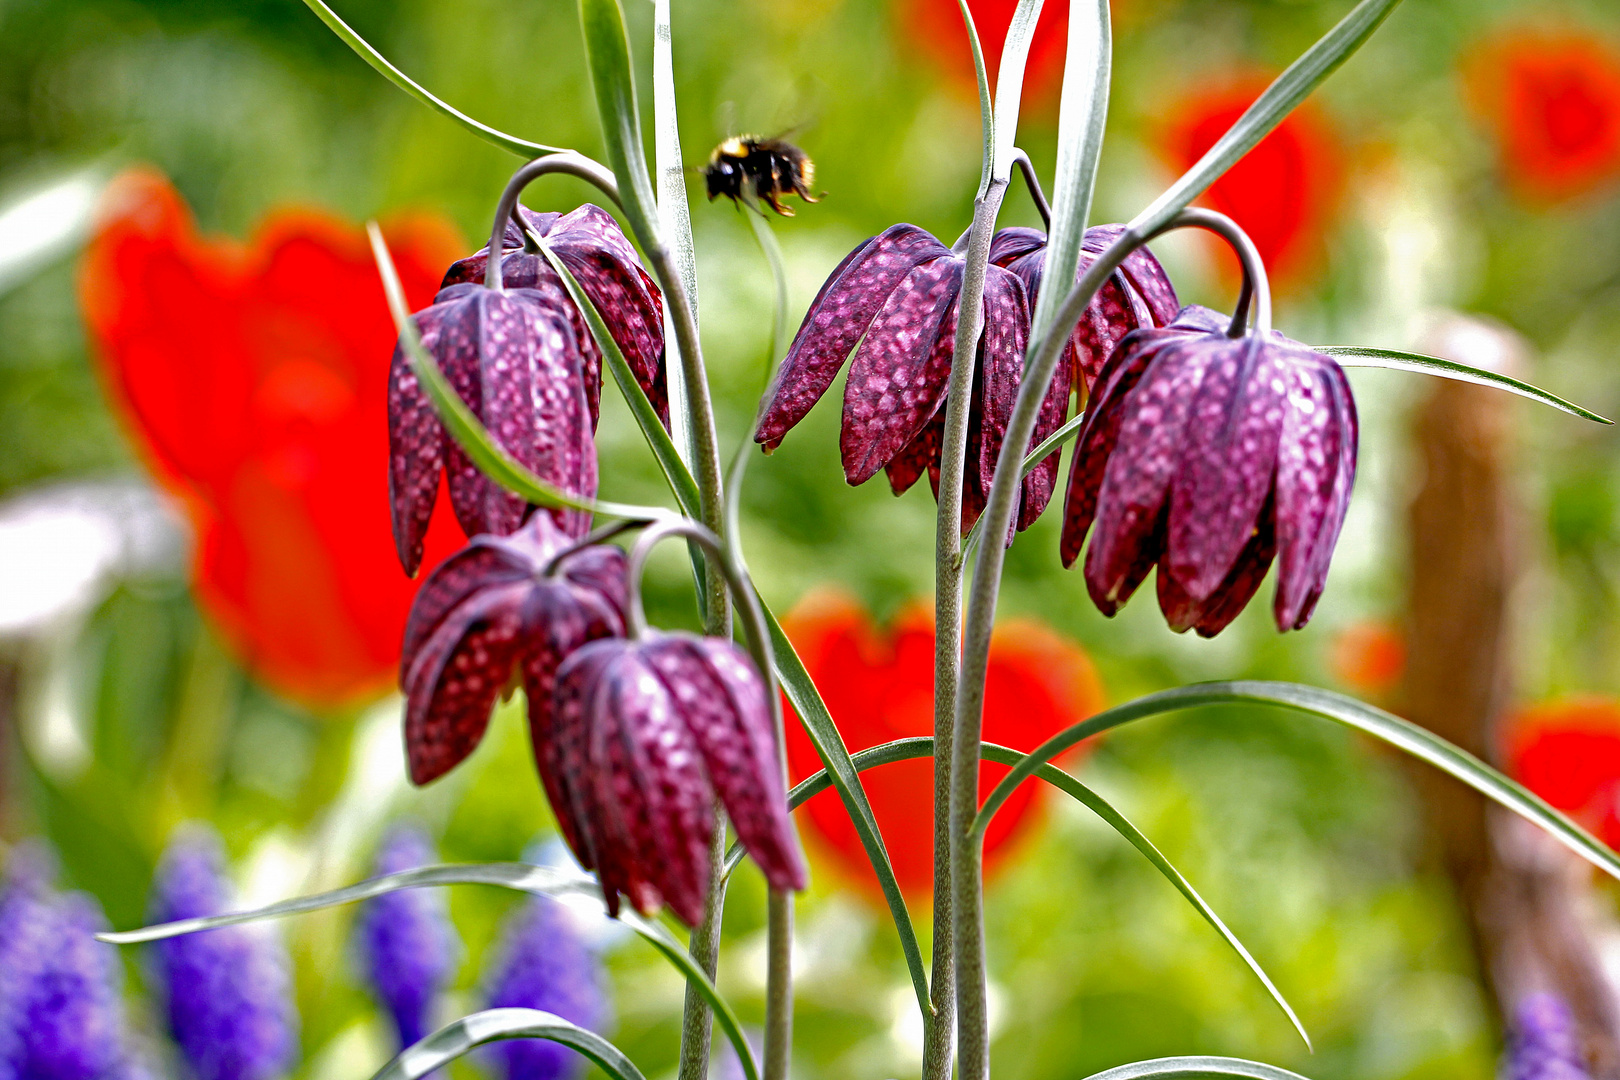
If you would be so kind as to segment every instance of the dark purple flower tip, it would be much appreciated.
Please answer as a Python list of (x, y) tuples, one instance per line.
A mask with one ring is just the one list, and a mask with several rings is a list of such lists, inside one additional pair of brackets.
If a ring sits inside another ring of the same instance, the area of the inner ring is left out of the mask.
[(552, 754), (540, 762), (565, 834), (581, 866), (597, 871), (610, 912), (617, 914), (620, 893), (648, 915), (665, 902), (690, 926), (701, 920), (708, 884), (716, 796), (725, 808), (740, 839), (774, 888), (798, 890), (807, 884), (806, 866), (789, 816), (764, 684), (746, 653), (729, 640), (678, 633), (652, 634), (641, 640), (600, 640), (575, 651), (558, 670), (554, 695)]
[(411, 781), (421, 786), (444, 774), (471, 753), (481, 740), (496, 697), (508, 688), (519, 668), (527, 691), (530, 720), (537, 753), (550, 727), (551, 686), (562, 658), (589, 640), (623, 634), (627, 586), (623, 551), (613, 546), (593, 545), (563, 557), (550, 575), (543, 573), (549, 562), (574, 541), (545, 514), (535, 514), (510, 537), (480, 536), (433, 571), (415, 597), (407, 623), (401, 662), (401, 686), (407, 698), (404, 731)]
[[(516, 289), (500, 294), (478, 285), (462, 284), (441, 291), (432, 306), (415, 316), (424, 343), (454, 387), (501, 447), (543, 479), (569, 494), (594, 498), (597, 484), (596, 453), (575, 335), (567, 316), (535, 289)], [(426, 529), (434, 507), (441, 471), (447, 472), (451, 504), (466, 535), (513, 533), (532, 509), (482, 475), (443, 428), (400, 347), (396, 348), (389, 379), (390, 493), (396, 547), (404, 569), (413, 575), (420, 563)], [(581, 536), (589, 527), (589, 515), (572, 509), (545, 512), (572, 535)]]
[[(586, 1029), (600, 1032), (610, 1020), (600, 962), (577, 931), (567, 907), (554, 899), (538, 896), (517, 906), (504, 923), (495, 953), (496, 965), (488, 981), (487, 1003), (489, 1008), (528, 1008), (549, 1012)], [(557, 1043), (541, 1040), (513, 1040), (501, 1043), (491, 1054), (501, 1065), (505, 1080), (568, 1080), (581, 1074), (587, 1061), (576, 1052)]]
[(1060, 550), (1065, 566), (1074, 564), (1088, 531), (1093, 532), (1084, 570), (1089, 593), (1103, 614), (1114, 615), (1157, 564), (1160, 606), (1172, 628), (1212, 636), (1226, 626), (1251, 598), (1275, 557), (1279, 567), (1273, 616), (1280, 631), (1304, 627), (1321, 593), (1354, 481), (1358, 428), (1354, 402), (1344, 373), (1332, 359), (1281, 336), (1229, 338), (1225, 316), (1190, 306), (1163, 329), (1137, 329), (1121, 342), (1098, 377), (1071, 467)]
[[(448, 916), (441, 889), (405, 889), (372, 898), (363, 905), (355, 929), (367, 980), (394, 1021), (401, 1048), (411, 1046), (429, 1033), (435, 999), (454, 972), (460, 942)], [(377, 853), (374, 871), (379, 876), (405, 871), (439, 861), (429, 839), (415, 826), (399, 825), (390, 830)]]
[[(545, 238), (602, 316), (607, 328), (661, 419), (668, 424), (662, 296), (615, 219), (598, 205), (586, 204), (567, 214), (535, 213), (520, 205), (517, 211), (535, 233)], [(569, 314), (584, 361), (594, 421), (600, 383), (601, 355), (580, 314), (545, 256), (525, 250), (525, 236), (515, 223), (509, 221), (503, 243), (503, 284), (509, 288), (532, 288), (547, 294), (548, 301)], [(440, 288), (466, 282), (484, 283), (488, 258), (488, 247), (450, 266)]]
[(1550, 991), (1525, 996), (1514, 1010), (1509, 1035), (1509, 1047), (1506, 1080), (1586, 1080), (1590, 1074), (1573, 1014), (1562, 998)]
[[(232, 926), (164, 940), (153, 945), (153, 971), (171, 1033), (194, 1080), (273, 1080), (293, 1066), (297, 1050), (296, 1022), (287, 958), (281, 948), (258, 928)], [(217, 836), (206, 830), (187, 829), (171, 842), (158, 867), (150, 900), (151, 919), (157, 922), (219, 914), (232, 907), (223, 854)]]

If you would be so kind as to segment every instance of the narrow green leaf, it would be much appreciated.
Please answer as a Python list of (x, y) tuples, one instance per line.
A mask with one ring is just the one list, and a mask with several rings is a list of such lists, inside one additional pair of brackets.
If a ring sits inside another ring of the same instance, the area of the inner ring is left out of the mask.
[(1613, 421), (1535, 386), (1507, 376), (1443, 358), (1421, 354), (1355, 346), (1311, 346), (1314, 350), (1336, 358), (1343, 367), (1377, 368), (1415, 372), (1498, 389), (1537, 401), (1578, 417), (1610, 426)]
[(551, 153), (563, 152), (567, 149), (529, 141), (512, 136), (475, 120), (446, 103), (409, 78), (362, 38), (321, 0), (304, 0), (305, 4), (346, 44), (373, 68), (402, 90), (428, 107), (454, 121), (479, 138), (527, 159)]
[(772, 651), (779, 681), (811, 741), (843, 803), (877, 877), (895, 925), (923, 1018), (933, 1016), (926, 970), (910, 914), (900, 890), (879, 829), (844, 742), (810, 676), (772, 611), (760, 600), (770, 630)]
[(1167, 223), (1281, 122), (1304, 98), (1368, 39), (1400, 0), (1362, 0), (1350, 13), (1283, 72), (1216, 143), (1184, 174), (1130, 223), (1129, 228), (1138, 235), (1148, 235)]
[[(654, 0), (653, 88), (654, 96), (654, 159), (660, 232), (670, 250), (675, 271), (684, 287), (695, 320), (698, 316), (697, 270), (686, 185), (686, 173), (679, 136), (673, 65), (673, 36), (670, 0)], [(666, 310), (664, 333), (667, 353), (668, 389), (672, 439), (689, 472), (694, 460), (691, 419), (683, 380), (674, 376), (682, 367), (672, 313)]]
[[(1297, 1015), (1258, 962), (1195, 889), (1138, 828), (1098, 794), (1066, 772), (1044, 762), (1033, 774), (1085, 805), (1136, 848), (1183, 895), (1247, 965), (1310, 1048), (1311, 1041)], [(914, 737), (897, 740), (857, 752), (850, 757), (855, 768), (862, 772), (881, 765), (933, 756), (934, 740), (930, 737)], [(788, 805), (793, 810), (832, 785), (824, 769), (803, 780), (789, 792)], [(1011, 766), (1026, 756), (1012, 748), (992, 743), (980, 743), (980, 758)], [(726, 874), (733, 872), (745, 854), (738, 843), (728, 853)]]
[(1198, 1057), (1170, 1057), (1136, 1062), (1120, 1066), (1094, 1074), (1086, 1080), (1213, 1080), (1217, 1078), (1242, 1077), (1251, 1080), (1306, 1080), (1300, 1075), (1278, 1067), (1238, 1058), (1202, 1056)]
[(386, 244), (376, 223), (368, 223), (367, 227), (391, 313), (414, 374), (432, 402), (443, 425), (482, 473), (509, 491), (538, 506), (571, 508), (603, 515), (635, 519), (652, 518), (668, 512), (661, 509), (577, 498), (551, 486), (500, 448), (451, 385), (433, 357), (423, 347)]
[(1561, 843), (1611, 876), (1620, 878), (1620, 857), (1545, 801), (1465, 751), (1417, 725), (1342, 694), (1300, 684), (1258, 681), (1231, 681), (1192, 685), (1154, 693), (1105, 711), (1050, 738), (1016, 764), (985, 801), (972, 825), (980, 835), (991, 817), (1021, 781), (1033, 774), (1040, 765), (1088, 737), (1144, 717), (1200, 706), (1240, 704), (1277, 706), (1326, 718), (1364, 732), (1446, 772), (1511, 811), (1542, 827)]
[(661, 422), (598, 310), (574, 277), (543, 239), (532, 237), (561, 280), (580, 311), (614, 379), (631, 410), (683, 513), (694, 518), (699, 515), (699, 495), (696, 483), (678, 453), (673, 441)]
[(622, 1052), (601, 1036), (547, 1012), (521, 1008), (499, 1008), (482, 1011), (460, 1018), (405, 1050), (374, 1076), (373, 1080), (420, 1080), (479, 1046), (502, 1039), (537, 1038), (556, 1042), (579, 1052), (616, 1080), (645, 1080), (643, 1074)]
[[(1070, 0), (1068, 38), (1059, 119), (1058, 146), (1053, 195), (1053, 212), (1045, 256), (1044, 280), (1069, 283), (1075, 279), (1084, 234), (1087, 227), (1108, 112), (1111, 66), (1111, 24), (1108, 0)], [(1049, 326), (1067, 289), (1049, 287), (1038, 292), (1028, 341), (1037, 343)]]
[(981, 114), (981, 128), (983, 143), (981, 159), (981, 179), (977, 195), (982, 198), (988, 188), (994, 157), (994, 122), (990, 87), (981, 43), (971, 11), (966, 0), (957, 0), (969, 41), (975, 69)]
[(993, 176), (997, 179), (1008, 179), (1012, 170), (1024, 77), (1029, 48), (1045, 0), (1019, 0), (1011, 18), (998, 70), (993, 116), (994, 137), (993, 150)]
[(658, 209), (646, 163), (637, 105), (629, 41), (619, 0), (580, 0), (579, 6), (590, 73), (601, 120), (608, 159), (619, 185), (623, 210), (643, 251), (649, 253), (664, 247), (658, 225)]
[[(601, 887), (594, 877), (576, 872), (515, 862), (423, 867), (384, 876), (328, 892), (283, 901), (246, 911), (176, 921), (128, 931), (97, 934), (98, 939), (115, 945), (136, 944), (170, 938), (209, 929), (300, 914), (360, 901), (402, 889), (457, 884), (484, 884), (555, 898), (584, 897), (602, 903)], [(741, 1059), (750, 1080), (758, 1080), (751, 1050), (734, 1011), (683, 947), (663, 925), (644, 917), (629, 907), (621, 909), (619, 920), (640, 935), (679, 970), (714, 1009), (716, 1017)]]
[(764, 388), (769, 386), (776, 366), (785, 356), (791, 343), (791, 332), (788, 320), (788, 286), (785, 263), (780, 245), (763, 213), (749, 212), (745, 214), (748, 219), (757, 243), (769, 266), (774, 286), (772, 317), (772, 341), (765, 373)]

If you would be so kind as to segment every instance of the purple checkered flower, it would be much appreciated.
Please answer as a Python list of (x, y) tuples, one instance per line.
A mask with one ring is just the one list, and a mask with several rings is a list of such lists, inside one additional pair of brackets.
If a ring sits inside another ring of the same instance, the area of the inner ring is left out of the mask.
[(1550, 992), (1531, 994), (1523, 999), (1514, 1011), (1510, 1033), (1507, 1080), (1588, 1080), (1589, 1072), (1581, 1049), (1578, 1029), (1571, 1011), (1560, 997)]
[[(589, 1030), (600, 1031), (610, 1019), (604, 992), (601, 965), (575, 929), (566, 906), (554, 900), (537, 896), (517, 906), (506, 920), (494, 955), (498, 962), (488, 982), (488, 1008), (528, 1008), (548, 1012)], [(500, 1064), (506, 1080), (567, 1080), (582, 1073), (586, 1060), (568, 1047), (545, 1040), (514, 1040), (501, 1043), (490, 1053)]]
[(120, 968), (115, 949), (96, 941), (93, 935), (106, 927), (97, 902), (84, 894), (56, 894), (51, 890), (48, 860), (16, 856), (0, 895), (0, 1078), (7, 1080), (126, 1080), (140, 1072), (127, 1051)]
[(1334, 360), (1280, 335), (1228, 337), (1226, 318), (1204, 308), (1187, 307), (1168, 328), (1135, 330), (1118, 345), (1098, 377), (1072, 462), (1061, 542), (1063, 563), (1073, 565), (1088, 531), (1093, 531), (1084, 569), (1088, 592), (1103, 614), (1113, 616), (1156, 564), (1159, 604), (1172, 629), (1212, 636), (1228, 625), (1251, 599), (1275, 557), (1279, 568), (1273, 615), (1280, 631), (1304, 627), (1322, 591), (1354, 481), (1358, 431), (1355, 405), (1345, 374)]
[(807, 869), (788, 812), (764, 683), (745, 652), (728, 639), (653, 632), (638, 640), (604, 639), (575, 650), (557, 672), (550, 731), (536, 730), (536, 746), (555, 814), (581, 866), (597, 871), (609, 910), (616, 916), (621, 892), (639, 911), (650, 914), (665, 902), (690, 926), (700, 921), (708, 886), (716, 796), (725, 808), (740, 839), (775, 889), (804, 889)]
[[(449, 919), (441, 890), (403, 889), (367, 900), (355, 926), (366, 975), (376, 995), (392, 1017), (402, 1049), (415, 1043), (429, 1033), (435, 999), (454, 971), (459, 940)], [(426, 836), (416, 827), (403, 825), (394, 827), (385, 838), (376, 858), (375, 871), (378, 877), (436, 863), (436, 855)]]
[[(285, 1073), (294, 1063), (297, 1051), (296, 1024), (287, 960), (280, 947), (256, 929), (234, 925), (155, 942), (152, 968), (170, 1031), (193, 1080), (270, 1080)], [(186, 830), (170, 843), (157, 870), (149, 903), (154, 923), (228, 912), (231, 902), (221, 847), (216, 835), (202, 830)]]
[[(449, 771), (475, 749), (483, 737), (494, 701), (510, 684), (515, 669), (522, 669), (537, 760), (544, 760), (540, 741), (550, 726), (552, 688), (559, 663), (573, 650), (595, 638), (623, 634), (627, 586), (623, 551), (609, 545), (593, 545), (562, 557), (548, 574), (547, 567), (573, 541), (545, 515), (536, 514), (520, 529), (508, 537), (480, 536), (431, 572), (416, 596), (408, 619), (401, 661), (401, 685), (406, 695), (405, 736), (411, 782), (424, 785)], [(541, 768), (554, 806), (558, 797), (552, 778)]]

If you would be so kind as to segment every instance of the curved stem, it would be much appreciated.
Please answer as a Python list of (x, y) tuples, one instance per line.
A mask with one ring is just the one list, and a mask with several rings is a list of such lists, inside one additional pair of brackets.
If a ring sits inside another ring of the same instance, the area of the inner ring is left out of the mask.
[[(518, 169), (509, 181), (498, 200), (486, 266), (485, 285), (497, 292), (503, 291), (501, 265), (504, 255), (504, 240), (507, 222), (514, 219), (519, 197), (528, 184), (544, 175), (555, 173), (574, 176), (587, 181), (603, 191), (616, 205), (621, 205), (618, 187), (612, 172), (605, 166), (573, 150), (534, 159)], [(525, 224), (519, 220), (520, 229)]]
[(594, 529), (585, 536), (561, 549), (544, 564), (539, 576), (550, 577), (555, 573), (564, 559), (590, 546), (604, 542), (627, 531), (640, 527), (654, 519), (650, 518), (628, 518)]
[(1023, 178), (1032, 200), (1043, 221), (1045, 228), (1050, 231), (1052, 214), (1051, 207), (1043, 190), (1033, 165), (1026, 152), (1021, 149), (1015, 149), (1013, 159)]
[[(1030, 348), (1018, 397), (1010, 418), (980, 526), (987, 542), (978, 543), (967, 615), (950, 753), (953, 780), (951, 815), (953, 848), (952, 903), (955, 912), (960, 1046), (959, 1065), (962, 1080), (984, 1080), (988, 1075), (988, 1015), (983, 943), (982, 837), (972, 831), (977, 809), (977, 755), (982, 736), (982, 716), (989, 647), (1007, 545), (999, 541), (1006, 536), (1016, 507), (1023, 461), (1043, 399), (1068, 336), (1095, 294), (1130, 253), (1161, 233), (1186, 226), (1213, 230), (1235, 244), (1241, 258), (1254, 249), (1231, 219), (1207, 210), (1183, 210), (1161, 227), (1143, 236), (1129, 229), (1097, 257), (1065, 297), (1045, 335)], [(1262, 266), (1255, 255), (1245, 265), (1252, 273), (1257, 303), (1257, 321), (1270, 333), (1270, 303)]]
[(1190, 208), (1180, 212), (1170, 223), (1152, 235), (1180, 227), (1196, 227), (1214, 233), (1227, 241), (1240, 260), (1243, 276), (1241, 291), (1228, 332), (1229, 337), (1243, 337), (1248, 320), (1251, 298), (1255, 304), (1255, 331), (1261, 336), (1269, 336), (1272, 326), (1272, 312), (1268, 278), (1264, 264), (1251, 238), (1231, 218), (1217, 212), (1200, 208)]

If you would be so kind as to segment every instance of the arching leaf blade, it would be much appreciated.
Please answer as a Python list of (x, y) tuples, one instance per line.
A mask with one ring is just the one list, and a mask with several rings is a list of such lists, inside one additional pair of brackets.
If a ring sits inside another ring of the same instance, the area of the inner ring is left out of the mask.
[(1093, 1074), (1088, 1080), (1216, 1080), (1220, 1078), (1239, 1077), (1248, 1080), (1306, 1080), (1300, 1075), (1276, 1066), (1244, 1059), (1209, 1056), (1187, 1056), (1155, 1059), (1131, 1063)]
[(402, 1052), (374, 1076), (373, 1080), (420, 1080), (478, 1047), (496, 1041), (521, 1038), (545, 1039), (570, 1047), (586, 1057), (615, 1080), (646, 1080), (639, 1069), (614, 1045), (598, 1035), (550, 1013), (532, 1009), (499, 1008), (478, 1012), (452, 1022)]
[(994, 159), (994, 124), (991, 92), (981, 42), (973, 16), (967, 0), (957, 0), (960, 12), (968, 38), (975, 71), (981, 116), (981, 129), (983, 142), (981, 160), (981, 178), (978, 194), (981, 198), (987, 190)]
[(1497, 389), (1533, 400), (1580, 418), (1611, 426), (1613, 421), (1533, 385), (1511, 377), (1447, 359), (1428, 355), (1358, 346), (1329, 345), (1310, 347), (1316, 351), (1336, 358), (1342, 367), (1386, 369), (1414, 372)]
[(619, 0), (580, 0), (579, 7), (589, 70), (598, 107), (608, 161), (615, 173), (624, 212), (643, 251), (649, 253), (663, 249), (658, 220), (658, 211), (647, 166), (637, 104), (629, 40)]
[(1029, 50), (1043, 5), (1044, 0), (1019, 0), (1012, 14), (998, 69), (993, 110), (993, 176), (997, 179), (1007, 180), (1012, 169), (1025, 72)]

